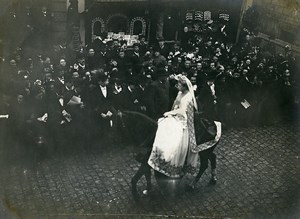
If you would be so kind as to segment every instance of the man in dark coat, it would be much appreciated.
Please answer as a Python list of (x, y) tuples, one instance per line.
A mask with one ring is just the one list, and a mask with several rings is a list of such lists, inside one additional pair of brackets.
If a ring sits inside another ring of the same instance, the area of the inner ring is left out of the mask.
[(139, 45), (140, 53), (143, 57), (144, 56), (148, 48), (148, 44), (146, 42), (145, 36), (141, 35), (140, 37), (139, 35)]
[(142, 66), (142, 56), (139, 50), (139, 43), (138, 45), (137, 43), (133, 45), (133, 51), (130, 55), (130, 59), (133, 69), (133, 73), (136, 75), (140, 73)]
[(234, 72), (232, 77), (230, 78), (229, 83), (230, 90), (231, 96), (232, 110), (231, 115), (232, 113), (232, 120), (231, 118), (232, 125), (240, 125), (242, 124), (243, 116), (245, 109), (241, 104), (241, 102), (245, 99), (242, 85), (242, 78), (239, 72)]
[(22, 137), (25, 137), (24, 134), (26, 130), (26, 121), (29, 119), (30, 115), (30, 114), (24, 99), (24, 95), (22, 94), (17, 94), (16, 97), (10, 106), (11, 106), (9, 114), (9, 117), (12, 129), (14, 134), (19, 137), (25, 139)]
[(126, 92), (127, 86), (124, 81), (124, 78), (117, 77), (119, 76), (117, 75), (112, 75), (110, 79), (111, 79), (112, 86), (113, 92), (114, 98), (113, 96), (114, 102), (114, 106), (116, 110), (121, 110), (119, 111), (128, 110), (126, 104)]
[(97, 126), (95, 127), (94, 127), (96, 131), (98, 136), (103, 136), (108, 133), (113, 124), (112, 116), (114, 115), (115, 111), (113, 104), (113, 91), (111, 87), (109, 85), (109, 80), (107, 74), (103, 72), (99, 71), (98, 72), (97, 78), (98, 80), (98, 84), (94, 87), (92, 88), (89, 99), (90, 106), (92, 118), (95, 122), (93, 125)]
[(230, 120), (230, 114), (232, 105), (231, 100), (231, 91), (228, 82), (228, 78), (224, 73), (217, 78), (215, 84), (216, 84), (215, 91), (216, 89), (217, 103), (217, 110), (218, 118), (219, 116), (221, 122), (225, 123), (227, 125)]
[(200, 104), (199, 105), (199, 109), (204, 112), (203, 113), (204, 117), (208, 119), (213, 121), (216, 120), (216, 108), (217, 98), (215, 89), (214, 78), (210, 77), (211, 78), (208, 78), (206, 83), (204, 83), (199, 92), (198, 99)]
[(86, 59), (86, 69), (89, 70), (93, 70), (99, 67), (101, 66), (98, 64), (100, 64), (99, 60), (97, 60), (98, 57), (96, 56), (95, 51), (93, 48), (90, 48), (88, 51), (88, 53)]
[(159, 39), (158, 42), (158, 47), (160, 54), (166, 58), (167, 58), (167, 57), (169, 54), (170, 49), (165, 45), (165, 43), (164, 39)]
[(141, 108), (144, 113), (151, 118), (156, 119), (156, 115), (155, 111), (156, 107), (155, 98), (155, 87), (152, 80), (151, 75), (144, 75), (146, 76), (141, 76), (139, 85), (140, 89), (141, 103)]
[(167, 65), (167, 61), (165, 57), (164, 56), (160, 54), (160, 50), (157, 46), (155, 49), (154, 47), (154, 51), (153, 64), (156, 68), (163, 68)]
[(170, 83), (168, 79), (168, 75), (165, 70), (159, 70), (156, 75), (156, 78), (154, 82), (153, 81), (153, 85), (155, 88), (155, 117), (153, 118), (157, 119), (163, 116), (163, 114), (169, 110), (170, 102), (169, 91), (170, 93)]
[(138, 85), (137, 81), (137, 77), (131, 77), (126, 80), (126, 84), (124, 88), (123, 98), (122, 101), (123, 109), (125, 109), (131, 111), (136, 111), (140, 112), (141, 108), (140, 98), (140, 94)]
[(179, 72), (185, 75), (190, 79), (193, 75), (192, 62), (190, 59), (186, 59), (184, 62), (184, 65), (181, 70), (183, 71), (181, 72)]
[(197, 62), (196, 65), (196, 71), (197, 71), (196, 75), (197, 73), (196, 77), (197, 85), (199, 86), (199, 90), (203, 85), (204, 84), (205, 84), (207, 76), (207, 75), (203, 68), (202, 62)]
[(128, 60), (128, 56), (126, 54), (124, 50), (120, 50), (116, 59), (118, 71), (124, 73), (126, 71), (126, 67), (128, 66), (130, 60)]

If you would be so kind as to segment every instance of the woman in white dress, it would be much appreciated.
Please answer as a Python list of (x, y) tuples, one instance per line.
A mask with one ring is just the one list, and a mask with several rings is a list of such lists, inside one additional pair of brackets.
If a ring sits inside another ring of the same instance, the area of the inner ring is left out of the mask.
[(194, 109), (197, 109), (197, 106), (191, 82), (189, 80), (186, 76), (179, 75), (175, 77), (178, 82), (176, 86), (179, 91), (174, 103), (171, 111), (164, 113), (164, 117), (158, 120), (158, 127), (155, 138), (151, 154), (149, 158), (148, 163), (153, 169), (169, 177), (179, 178), (187, 172), (192, 172), (198, 163), (198, 153), (194, 153), (190, 150), (196, 146), (194, 127)]

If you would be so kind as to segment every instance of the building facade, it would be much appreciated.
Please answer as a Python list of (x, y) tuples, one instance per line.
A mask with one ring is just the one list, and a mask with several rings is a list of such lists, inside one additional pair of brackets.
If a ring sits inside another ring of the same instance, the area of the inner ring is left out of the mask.
[(124, 32), (131, 35), (144, 35), (148, 41), (154, 41), (160, 38), (167, 40), (179, 40), (184, 27), (189, 25), (189, 30), (194, 30), (198, 26), (210, 20), (218, 22), (223, 18), (230, 19), (230, 23), (233, 28), (237, 28), (242, 2), (241, 0), (237, 1), (227, 0), (198, 1), (188, 0), (86, 0), (86, 7), (87, 11), (85, 17), (85, 38), (87, 43), (89, 43), (102, 34), (108, 32)]
[[(146, 39), (151, 42), (163, 37), (166, 41), (180, 40), (184, 27), (188, 27), (188, 31), (197, 31), (210, 20), (217, 22), (224, 19), (229, 21), (234, 37), (239, 23), (242, 4), (244, 0), (135, 0), (23, 0), (15, 0), (13, 1), (7, 1), (0, 19), (8, 25), (1, 25), (4, 29), (7, 27), (13, 31), (20, 31), (18, 22), (26, 20), (29, 23), (24, 25), (24, 30), (30, 34), (30, 30), (25, 28), (29, 24), (29, 26), (45, 29), (44, 35), (49, 37), (50, 41), (55, 44), (65, 41), (68, 43), (73, 42), (73, 46), (76, 48), (80, 45), (90, 45), (96, 37), (103, 37), (110, 32), (117, 33), (121, 32), (127, 35), (144, 35)], [(19, 34), (17, 43), (13, 40), (6, 38), (13, 45), (21, 46), (24, 40), (21, 36), (27, 34)], [(30, 12), (30, 16), (25, 16), (26, 10)], [(13, 16), (17, 14), (17, 19)]]

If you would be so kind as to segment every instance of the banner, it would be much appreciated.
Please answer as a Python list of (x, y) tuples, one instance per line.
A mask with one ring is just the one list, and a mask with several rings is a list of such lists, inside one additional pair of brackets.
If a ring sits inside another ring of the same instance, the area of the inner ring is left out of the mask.
[(204, 15), (202, 11), (195, 11), (195, 13), (194, 20), (197, 21), (203, 21)]

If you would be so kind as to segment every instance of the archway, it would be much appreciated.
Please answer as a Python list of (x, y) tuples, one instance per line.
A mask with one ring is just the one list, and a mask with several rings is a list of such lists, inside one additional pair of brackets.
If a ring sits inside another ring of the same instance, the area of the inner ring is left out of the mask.
[(130, 26), (130, 34), (133, 35), (145, 35), (146, 29), (146, 23), (144, 19), (140, 17), (135, 17), (137, 18), (132, 19)]
[(92, 22), (92, 42), (97, 36), (101, 36), (101, 33), (103, 33), (105, 29), (105, 24), (102, 18), (96, 17), (98, 18), (93, 19)]

